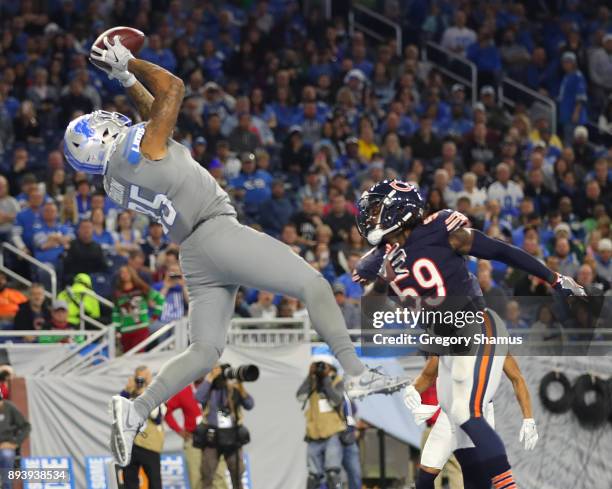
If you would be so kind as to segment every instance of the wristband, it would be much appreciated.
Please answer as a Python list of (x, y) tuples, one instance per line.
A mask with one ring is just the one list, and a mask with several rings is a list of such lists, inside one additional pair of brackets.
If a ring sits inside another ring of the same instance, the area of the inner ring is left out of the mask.
[(136, 78), (133, 74), (129, 72), (124, 72), (128, 74), (128, 76), (124, 78), (118, 79), (124, 88), (128, 88), (132, 86), (136, 83), (137, 79)]

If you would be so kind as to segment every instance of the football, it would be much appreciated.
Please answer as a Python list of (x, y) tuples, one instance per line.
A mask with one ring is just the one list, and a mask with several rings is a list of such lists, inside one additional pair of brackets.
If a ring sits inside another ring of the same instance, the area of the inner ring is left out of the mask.
[[(101, 34), (96, 40), (93, 45), (105, 49), (106, 49), (103, 39), (108, 36), (111, 42), (115, 36), (120, 35), (121, 43), (135, 55), (140, 51), (144, 43), (145, 37), (144, 33), (140, 30), (129, 27), (119, 26), (107, 30)], [(107, 69), (108, 65), (105, 63), (90, 59), (92, 63), (102, 69)]]

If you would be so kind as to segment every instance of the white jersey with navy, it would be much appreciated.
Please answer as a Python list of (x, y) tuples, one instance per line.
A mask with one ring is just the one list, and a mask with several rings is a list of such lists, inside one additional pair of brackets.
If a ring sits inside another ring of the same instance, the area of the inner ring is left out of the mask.
[(181, 243), (202, 222), (216, 216), (223, 215), (236, 216), (235, 211), (226, 192), (220, 187), (212, 176), (194, 160), (186, 147), (171, 139), (168, 142), (167, 154), (163, 159), (154, 161), (146, 159), (140, 151), (140, 143), (145, 132), (145, 122), (129, 127), (122, 136), (109, 160), (104, 180), (104, 187), (111, 200), (125, 208), (145, 214), (161, 224), (165, 232), (174, 242)]

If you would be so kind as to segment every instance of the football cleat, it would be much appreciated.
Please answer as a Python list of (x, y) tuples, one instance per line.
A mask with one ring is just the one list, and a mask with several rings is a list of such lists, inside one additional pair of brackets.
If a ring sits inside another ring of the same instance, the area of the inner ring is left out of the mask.
[(366, 396), (374, 394), (391, 394), (400, 390), (407, 385), (411, 383), (411, 379), (387, 376), (377, 368), (366, 369), (360, 376), (349, 377), (345, 384), (346, 391), (349, 397), (353, 399), (360, 399)]

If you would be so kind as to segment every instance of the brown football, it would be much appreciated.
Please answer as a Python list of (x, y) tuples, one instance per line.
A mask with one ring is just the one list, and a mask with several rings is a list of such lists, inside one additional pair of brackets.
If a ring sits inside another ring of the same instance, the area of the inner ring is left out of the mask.
[[(145, 40), (145, 34), (139, 30), (129, 27), (121, 26), (109, 29), (102, 33), (96, 40), (93, 45), (105, 49), (107, 49), (103, 41), (106, 36), (112, 41), (116, 35), (120, 36), (121, 43), (135, 55), (139, 52), (143, 45)], [(90, 58), (91, 62), (102, 69), (107, 69), (108, 67), (105, 63), (99, 62)]]

